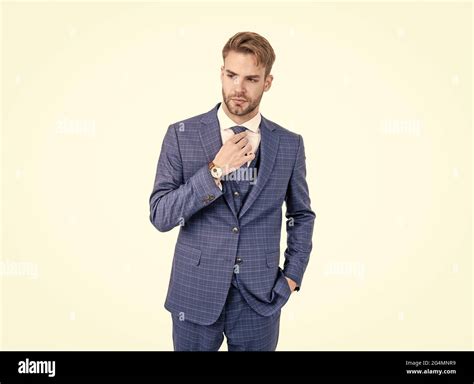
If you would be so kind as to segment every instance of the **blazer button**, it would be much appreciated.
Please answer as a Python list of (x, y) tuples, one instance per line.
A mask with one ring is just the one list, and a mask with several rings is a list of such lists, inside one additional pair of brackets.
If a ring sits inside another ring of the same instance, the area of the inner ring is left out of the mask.
[(237, 256), (235, 261), (237, 265), (238, 264), (239, 264), (243, 262), (243, 259), (242, 258), (238, 256), (238, 258)]
[(239, 231), (240, 230), (236, 227), (233, 227), (232, 230), (233, 233), (238, 233)]

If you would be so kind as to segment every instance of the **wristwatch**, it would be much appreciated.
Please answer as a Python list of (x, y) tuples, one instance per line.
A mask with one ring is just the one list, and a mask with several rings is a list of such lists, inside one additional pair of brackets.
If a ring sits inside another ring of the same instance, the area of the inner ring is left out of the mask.
[(222, 176), (223, 172), (221, 167), (217, 166), (212, 160), (208, 165), (210, 172), (213, 178), (219, 180)]

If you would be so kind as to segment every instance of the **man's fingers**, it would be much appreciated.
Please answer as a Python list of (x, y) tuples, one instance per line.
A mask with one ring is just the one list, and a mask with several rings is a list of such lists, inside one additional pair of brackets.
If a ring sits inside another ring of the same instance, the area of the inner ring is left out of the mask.
[(244, 154), (242, 161), (242, 163), (241, 165), (245, 164), (249, 161), (251, 161), (255, 158), (255, 154), (251, 152)]
[(254, 159), (255, 155), (253, 152), (250, 152), (243, 155), (243, 162), (245, 163)]
[(241, 140), (236, 144), (239, 149), (242, 149), (249, 145), (249, 140), (246, 138), (245, 138)]
[(245, 153), (249, 153), (252, 148), (251, 144), (249, 143), (248, 143), (243, 147), (242, 148), (239, 153), (241, 156), (247, 154)]
[(247, 136), (247, 131), (244, 131), (240, 133), (234, 135), (231, 140), (232, 140), (233, 143), (237, 143), (238, 142), (243, 138)]

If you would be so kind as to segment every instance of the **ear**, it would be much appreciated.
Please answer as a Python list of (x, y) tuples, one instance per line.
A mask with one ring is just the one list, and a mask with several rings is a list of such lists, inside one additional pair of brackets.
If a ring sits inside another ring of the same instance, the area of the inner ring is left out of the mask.
[(266, 77), (264, 85), (264, 90), (265, 92), (269, 90), (271, 87), (273, 79), (273, 75), (270, 74)]

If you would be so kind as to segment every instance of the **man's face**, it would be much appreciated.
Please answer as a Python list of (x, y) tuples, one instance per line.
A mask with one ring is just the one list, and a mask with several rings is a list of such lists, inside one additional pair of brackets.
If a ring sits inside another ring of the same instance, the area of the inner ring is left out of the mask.
[(240, 117), (249, 115), (249, 119), (257, 114), (259, 104), (264, 92), (269, 91), (273, 77), (269, 74), (265, 79), (265, 67), (260, 66), (256, 66), (256, 60), (254, 55), (230, 51), (225, 59), (224, 64), (221, 68), (222, 91), (223, 99), (228, 111), (232, 114)]

